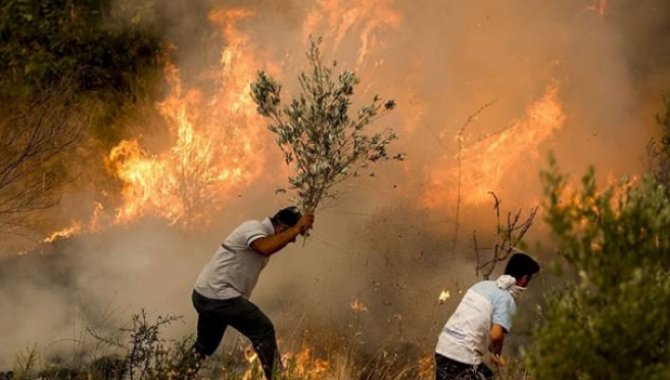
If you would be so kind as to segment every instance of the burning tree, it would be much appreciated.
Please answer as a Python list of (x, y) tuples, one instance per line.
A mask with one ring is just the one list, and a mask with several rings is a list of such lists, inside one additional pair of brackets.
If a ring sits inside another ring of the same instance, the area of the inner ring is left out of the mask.
[(260, 114), (271, 119), (273, 123), (268, 128), (273, 132), (287, 164), (294, 169), (294, 174), (289, 177), (290, 188), (296, 191), (298, 205), (305, 213), (313, 213), (322, 199), (336, 196), (332, 188), (350, 176), (355, 176), (371, 162), (392, 159), (403, 160), (402, 153), (390, 158), (386, 147), (397, 137), (393, 130), (387, 129), (377, 133), (365, 134), (366, 126), (396, 106), (393, 100), (384, 101), (376, 94), (370, 103), (360, 108), (356, 116), (348, 115), (355, 86), (360, 82), (354, 71), (342, 71), (335, 80), (333, 76), (337, 62), (327, 65), (323, 63), (319, 47), (321, 39), (311, 42), (307, 54), (312, 71), (299, 74), (301, 93), (288, 105), (281, 107), (281, 84), (264, 72), (259, 72), (256, 82), (251, 85), (252, 97)]

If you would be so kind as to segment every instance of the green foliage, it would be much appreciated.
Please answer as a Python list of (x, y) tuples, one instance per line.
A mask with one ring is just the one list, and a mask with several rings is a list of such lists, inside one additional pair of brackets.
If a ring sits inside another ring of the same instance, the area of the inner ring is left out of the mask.
[(651, 171), (658, 181), (666, 186), (666, 188), (670, 188), (670, 94), (663, 97), (665, 109), (664, 113), (656, 115), (656, 119), (662, 130), (662, 134), (660, 139), (652, 139), (649, 143), (647, 148), (650, 161)]
[[(360, 82), (354, 72), (344, 71), (334, 80), (333, 73), (336, 63), (331, 66), (323, 64), (319, 48), (320, 40), (311, 42), (307, 57), (311, 65), (311, 71), (301, 73), (299, 80), (301, 92), (288, 106), (281, 107), (281, 85), (264, 72), (259, 72), (257, 81), (251, 85), (253, 99), (256, 103), (260, 114), (271, 119), (273, 123), (269, 128), (276, 136), (277, 142), (283, 152), (286, 163), (295, 167), (295, 174), (288, 179), (292, 190), (296, 190), (299, 207), (308, 212), (313, 212), (322, 198), (333, 196), (332, 187), (350, 175), (358, 175), (359, 170), (366, 167), (368, 163), (388, 159), (387, 146), (397, 137), (390, 128), (380, 133), (366, 134), (365, 130), (368, 125), (386, 112), (394, 109), (395, 103), (391, 100), (385, 102), (378, 96), (374, 96), (372, 102), (359, 110), (356, 116), (349, 116), (355, 86)], [(402, 159), (403, 155), (395, 155), (393, 159)]]
[[(158, 32), (150, 26), (137, 24), (113, 16), (111, 0), (5, 0), (0, 6), (0, 234), (8, 232), (27, 236), (39, 228), (45, 218), (42, 212), (57, 204), (62, 186), (75, 178), (79, 162), (94, 162), (86, 155), (100, 155), (83, 144), (115, 144), (126, 126), (121, 121), (135, 110), (132, 106), (146, 101), (156, 93), (161, 73), (163, 44)], [(132, 7), (126, 6), (124, 18), (132, 13)]]
[(555, 162), (552, 158), (550, 169), (542, 174), (546, 196), (546, 220), (551, 227), (557, 242), (561, 258), (565, 260), (576, 276), (566, 287), (549, 295), (542, 322), (535, 333), (528, 357), (530, 365), (537, 379), (670, 379), (670, 257), (670, 203), (666, 195), (666, 189), (652, 177), (646, 177), (640, 183), (624, 180), (599, 192), (592, 169), (583, 177), (581, 191), (572, 193), (566, 191), (566, 178), (558, 172)]
[(82, 92), (99, 91), (117, 92), (124, 96), (132, 93), (144, 71), (158, 65), (161, 48), (160, 40), (148, 30), (138, 27), (132, 28), (116, 26), (113, 18), (109, 17), (111, 0), (5, 0), (1, 7), (0, 20), (0, 94), (2, 99), (29, 97), (64, 78), (74, 79), (77, 89)]

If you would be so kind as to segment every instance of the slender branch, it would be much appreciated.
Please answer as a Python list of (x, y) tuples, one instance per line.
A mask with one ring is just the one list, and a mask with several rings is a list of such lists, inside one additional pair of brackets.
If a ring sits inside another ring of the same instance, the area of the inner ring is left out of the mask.
[(500, 210), (501, 200), (495, 193), (491, 192), (490, 193), (494, 201), (494, 208), (496, 215), (496, 230), (495, 239), (496, 239), (491, 257), (482, 263), (481, 254), (482, 249), (478, 246), (475, 233), (473, 231), (473, 240), (475, 244), (476, 270), (477, 276), (481, 273), (484, 279), (488, 280), (495, 269), (498, 263), (504, 261), (516, 250), (516, 246), (521, 242), (529, 230), (540, 207), (535, 207), (530, 210), (529, 215), (525, 219), (521, 220), (521, 215), (523, 211), (520, 209), (513, 214), (509, 211), (506, 215), (506, 225), (503, 229), (500, 219)]
[(476, 230), (473, 230), (472, 239), (476, 258), (475, 275), (479, 277), (479, 272), (481, 268), (480, 265), (480, 253), (476, 234)]

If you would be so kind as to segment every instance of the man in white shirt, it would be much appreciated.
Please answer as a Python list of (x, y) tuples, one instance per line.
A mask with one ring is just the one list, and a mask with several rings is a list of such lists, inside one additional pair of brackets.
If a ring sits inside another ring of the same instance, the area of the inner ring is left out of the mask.
[(274, 216), (260, 221), (253, 220), (244, 222), (225, 239), (210, 261), (206, 264), (195, 283), (192, 298), (193, 304), (198, 314), (197, 338), (193, 348), (193, 355), (184, 365), (191, 367), (183, 377), (189, 378), (195, 375), (202, 360), (206, 357), (212, 355), (220, 343), (227, 327), (231, 326), (250, 339), (262, 365), (266, 378), (271, 380), (279, 362), (279, 357), (273, 324), (270, 320), (249, 298), (261, 272), (269, 260), (270, 256), (283, 248), (312, 227), (314, 220), (314, 215), (302, 215), (296, 207), (289, 207), (278, 211)]
[(437, 380), (470, 380), (493, 379), (493, 372), (483, 362), (484, 353), (488, 350), (492, 353), (492, 360), (495, 365), (502, 365), (500, 357), (505, 335), (510, 331), (513, 317), (516, 311), (515, 299), (525, 288), (532, 277), (540, 268), (537, 262), (526, 254), (516, 253), (510, 257), (503, 275), (495, 281), (481, 281), (472, 286), (466, 293), (455, 311), (447, 322), (439, 336), (435, 355)]

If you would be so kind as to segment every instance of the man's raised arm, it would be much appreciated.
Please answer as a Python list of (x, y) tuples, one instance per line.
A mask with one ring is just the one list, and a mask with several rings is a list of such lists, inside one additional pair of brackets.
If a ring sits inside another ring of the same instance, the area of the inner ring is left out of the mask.
[(251, 248), (260, 254), (265, 256), (269, 256), (277, 252), (283, 248), (289, 243), (294, 241), (297, 236), (303, 234), (312, 227), (314, 220), (314, 215), (303, 215), (295, 225), (287, 228), (277, 233), (256, 240), (251, 243)]

